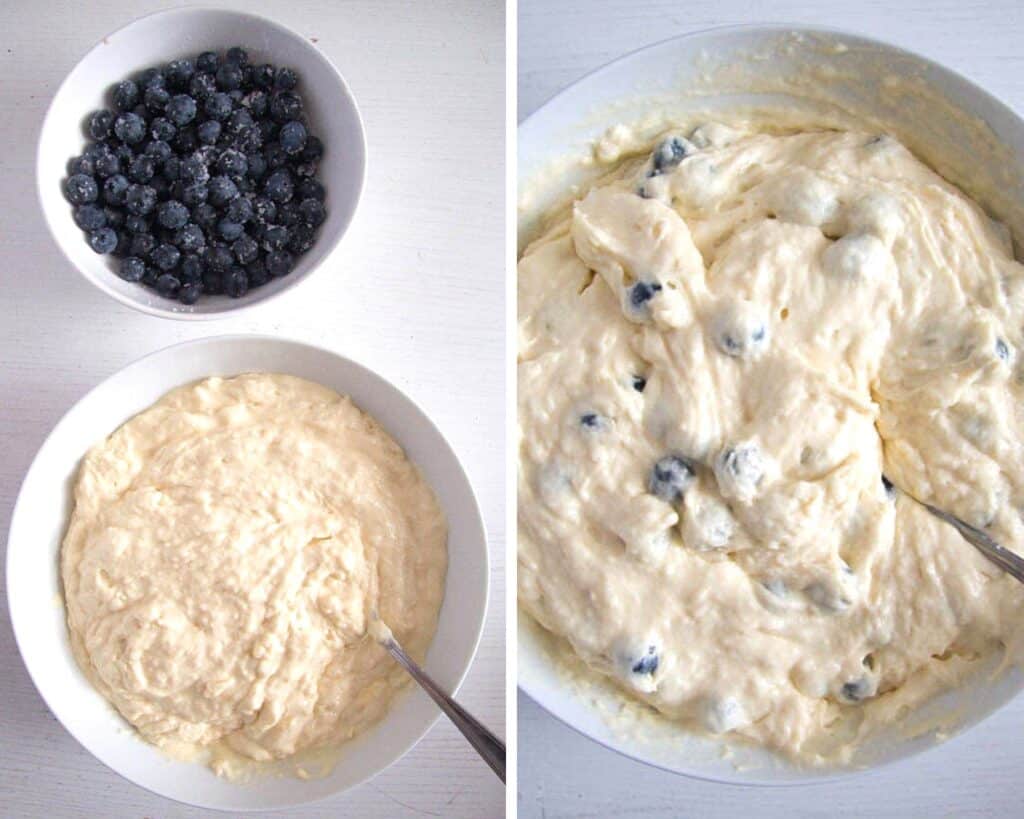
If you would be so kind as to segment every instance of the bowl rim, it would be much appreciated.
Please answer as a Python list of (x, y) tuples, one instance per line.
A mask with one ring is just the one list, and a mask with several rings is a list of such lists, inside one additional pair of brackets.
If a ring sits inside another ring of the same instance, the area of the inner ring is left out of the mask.
[[(68, 72), (52, 95), (38, 130), (35, 155), (36, 200), (51, 238), (65, 260), (80, 276), (118, 302), (143, 313), (161, 318), (182, 321), (210, 321), (241, 314), (275, 301), (285, 293), (290, 292), (324, 268), (349, 232), (357, 214), (365, 190), (369, 159), (365, 124), (356, 98), (344, 77), (328, 55), (293, 29), (271, 18), (250, 11), (207, 5), (192, 5), (159, 10), (136, 17), (99, 39), (84, 52)], [(123, 33), (142, 22), (161, 17), (184, 17), (211, 12), (249, 19), (294, 39), (316, 54), (335, 76), (352, 108), (358, 128), (358, 145), (361, 158), (357, 178), (351, 180), (355, 204), (341, 225), (337, 238), (320, 261), (276, 292), (261, 296), (257, 299), (226, 303), (225, 307), (202, 313), (177, 310), (134, 301), (82, 269), (67, 252), (55, 226), (48, 215), (44, 197), (50, 194), (45, 190), (41, 170), (43, 159), (43, 136), (55, 115), (56, 102), (81, 64), (110, 38)]]
[[(791, 779), (778, 779), (753, 776), (738, 768), (734, 778), (678, 767), (644, 754), (638, 746), (617, 742), (613, 736), (596, 736), (568, 714), (559, 711), (560, 704), (552, 692), (522, 680), (517, 674), (517, 688), (547, 714), (579, 735), (627, 759), (678, 776), (726, 786), (782, 788), (809, 787), (850, 780), (867, 773), (905, 764), (959, 739), (973, 728), (995, 717), (1011, 702), (1024, 693), (1024, 684), (1006, 701), (978, 719), (959, 727), (949, 737), (909, 751), (906, 755), (857, 766), (837, 766), (820, 769), (802, 768), (774, 753), (779, 764), (796, 774)], [(578, 86), (621, 68), (626, 63), (646, 52), (668, 47), (679, 42), (721, 35), (749, 33), (776, 34), (789, 33), (834, 36), (876, 47), (897, 55), (912, 58), (930, 70), (944, 74), (968, 89), (977, 99), (1024, 124), (1024, 117), (1007, 103), (960, 72), (908, 48), (862, 33), (834, 27), (794, 22), (766, 21), (708, 26), (657, 40), (630, 50), (584, 73), (548, 97), (517, 125), (517, 138), (538, 125), (554, 106), (577, 91)], [(525, 633), (521, 618), (528, 618), (538, 629), (545, 630), (517, 601), (517, 652), (524, 643), (533, 643), (535, 639)], [(563, 699), (579, 698), (563, 685), (560, 692)], [(517, 187), (530, 178), (518, 177)]]
[[(108, 375), (71, 404), (41, 442), (19, 486), (8, 529), (6, 557), (4, 563), (8, 615), (20, 659), (36, 691), (51, 714), (68, 734), (98, 762), (122, 779), (155, 795), (190, 807), (234, 813), (279, 811), (333, 799), (369, 781), (401, 761), (436, 725), (443, 715), (440, 709), (425, 723), (422, 729), (402, 751), (384, 766), (341, 788), (325, 794), (288, 803), (254, 807), (222, 807), (206, 805), (163, 793), (130, 777), (95, 754), (86, 740), (64, 722), (38, 682), (24, 651), (25, 638), (20, 635), (14, 602), (18, 595), (11, 595), (12, 583), (11, 565), (12, 561), (11, 539), (22, 511), (23, 491), (33, 473), (38, 467), (38, 457), (81, 404), (107, 386), (109, 382), (131, 369), (144, 367), (151, 359), (186, 348), (226, 342), (263, 342), (303, 349), (336, 358), (401, 395), (449, 453), (472, 501), (466, 512), (472, 524), (484, 536), (480, 545), (484, 583), (482, 604), (466, 662), (450, 691), (450, 696), (457, 696), (477, 657), (491, 602), (491, 562), (488, 533), (476, 492), (460, 458), (446, 437), (418, 402), (384, 376), (352, 357), (313, 343), (285, 336), (243, 332), (205, 336), (173, 343), (131, 361)], [(380, 722), (370, 727), (367, 731), (379, 730), (389, 717), (386, 713)], [(407, 687), (398, 697), (408, 696), (417, 689), (414, 684)], [(448, 593), (447, 571), (444, 600)], [(66, 609), (62, 594), (61, 608)], [(127, 421), (115, 426), (112, 432)], [(138, 741), (146, 741), (134, 734)], [(170, 385), (165, 392), (175, 388)]]

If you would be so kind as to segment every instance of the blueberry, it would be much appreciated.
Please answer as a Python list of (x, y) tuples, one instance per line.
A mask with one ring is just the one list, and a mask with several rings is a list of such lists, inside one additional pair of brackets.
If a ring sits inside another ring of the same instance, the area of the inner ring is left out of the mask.
[(90, 117), (88, 123), (88, 132), (91, 137), (96, 140), (102, 140), (106, 139), (110, 136), (114, 119), (114, 115), (109, 110), (100, 110), (93, 113)]
[(207, 115), (211, 118), (217, 120), (224, 120), (228, 118), (232, 111), (233, 103), (230, 97), (226, 93), (219, 92), (212, 95), (205, 100), (204, 109)]
[(134, 182), (141, 183), (147, 183), (152, 180), (156, 172), (156, 160), (151, 156), (143, 154), (135, 157), (128, 168), (128, 178)]
[(232, 101), (233, 105), (240, 105), (241, 101), (245, 95), (242, 89), (238, 88), (227, 92), (228, 95)]
[(149, 233), (149, 224), (147, 219), (143, 216), (133, 214), (129, 214), (126, 218), (125, 225), (128, 231), (133, 234), (144, 233)]
[(294, 166), (294, 173), (300, 178), (312, 178), (318, 173), (319, 167), (318, 162), (301, 162)]
[(174, 200), (170, 200), (163, 203), (159, 206), (157, 217), (160, 224), (167, 229), (174, 230), (182, 227), (189, 221), (189, 212), (187, 207), (179, 201)]
[(647, 381), (645, 377), (638, 375), (632, 375), (632, 383), (633, 389), (638, 392), (642, 393), (646, 387)]
[(295, 93), (291, 91), (277, 91), (271, 96), (270, 109), (272, 117), (279, 122), (286, 122), (299, 119), (302, 115), (303, 109), (301, 98)]
[(208, 269), (203, 272), (202, 281), (202, 288), (204, 293), (215, 295), (223, 293), (223, 275), (216, 271)]
[(129, 256), (122, 261), (118, 270), (118, 275), (123, 279), (130, 282), (136, 282), (141, 281), (146, 271), (146, 266), (143, 260), (135, 256)]
[(217, 86), (224, 91), (230, 91), (239, 89), (242, 83), (242, 69), (236, 64), (228, 62), (221, 65), (216, 72), (216, 76)]
[(240, 67), (246, 66), (249, 62), (249, 58), (245, 49), (239, 46), (228, 48), (226, 55), (226, 61)]
[(287, 251), (281, 250), (276, 250), (268, 253), (266, 259), (266, 263), (267, 269), (271, 276), (276, 277), (281, 277), (287, 275), (292, 269), (294, 262), (292, 254)]
[(897, 494), (893, 483), (883, 474), (881, 478), (883, 489), (887, 498), (894, 499)]
[(264, 91), (258, 90), (254, 90), (245, 95), (241, 102), (242, 106), (249, 111), (255, 117), (260, 118), (266, 115), (269, 105), (269, 97)]
[(143, 258), (149, 257), (157, 245), (155, 237), (149, 233), (139, 232), (131, 236), (129, 247), (129, 251), (132, 256)]
[(294, 191), (294, 184), (290, 172), (285, 168), (279, 168), (269, 175), (264, 183), (263, 188), (266, 195), (278, 204), (286, 202), (292, 198)]
[(324, 147), (322, 142), (318, 137), (310, 135), (302, 152), (299, 157), (305, 162), (314, 162), (322, 158), (324, 151)]
[(267, 170), (267, 162), (261, 153), (251, 153), (247, 155), (247, 171), (250, 178), (257, 180), (264, 176)]
[(122, 161), (118, 154), (108, 149), (97, 154), (94, 161), (97, 176), (104, 178), (108, 178), (121, 172), (122, 166)]
[(688, 488), (694, 482), (696, 473), (692, 464), (684, 458), (674, 455), (662, 457), (652, 468), (648, 483), (648, 491), (660, 499), (668, 503), (676, 503), (680, 501)]
[(263, 154), (269, 169), (277, 169), (286, 164), (288, 160), (288, 156), (280, 144), (275, 142), (265, 147)]
[(179, 278), (167, 273), (165, 273), (157, 277), (156, 284), (156, 289), (158, 293), (166, 298), (175, 298), (181, 285)]
[(264, 64), (255, 68), (253, 75), (253, 82), (258, 88), (266, 90), (273, 87), (275, 80), (275, 71), (274, 66), (268, 64)]
[(96, 253), (103, 254), (113, 253), (118, 243), (118, 235), (112, 228), (104, 227), (89, 233), (88, 237), (88, 241), (91, 247)]
[(211, 73), (197, 73), (191, 80), (188, 87), (189, 92), (192, 97), (198, 101), (205, 101), (217, 92), (215, 76)]
[(254, 214), (253, 203), (248, 198), (240, 196), (229, 203), (226, 212), (226, 216), (230, 221), (242, 224), (250, 221)]
[(181, 201), (189, 207), (193, 207), (206, 201), (208, 194), (208, 189), (205, 183), (190, 183), (183, 187), (181, 195)]
[(305, 223), (315, 228), (320, 226), (326, 220), (326, 213), (323, 203), (316, 199), (310, 198), (302, 201), (299, 205), (299, 211), (302, 218)]
[(315, 228), (309, 225), (304, 224), (300, 224), (291, 229), (292, 234), (287, 247), (296, 255), (300, 255), (306, 252), (312, 247), (315, 242)]
[(168, 198), (171, 184), (168, 180), (161, 176), (155, 176), (150, 182), (149, 184), (157, 195), (158, 200), (162, 200)]
[(184, 90), (188, 85), (195, 72), (195, 67), (191, 60), (183, 58), (170, 62), (167, 69), (167, 81), (169, 86), (175, 90)]
[(240, 135), (252, 128), (256, 124), (252, 114), (243, 107), (234, 111), (229, 118), (228, 123), (228, 130), (231, 134)]
[(200, 54), (197, 58), (196, 63), (196, 67), (200, 72), (213, 73), (216, 71), (219, 65), (219, 56), (214, 51), (207, 51)]
[(633, 308), (638, 309), (642, 308), (648, 302), (655, 297), (658, 292), (662, 290), (662, 285), (656, 282), (652, 283), (638, 282), (631, 289), (629, 295), (629, 301)]
[(178, 292), (178, 298), (179, 302), (185, 305), (192, 305), (197, 302), (202, 292), (202, 288), (200, 283), (189, 283), (183, 284)]
[(269, 280), (270, 275), (267, 269), (265, 261), (261, 258), (257, 258), (245, 267), (250, 286), (253, 288), (261, 286)]
[(180, 173), (181, 161), (178, 156), (172, 154), (162, 161), (162, 165), (161, 172), (164, 178), (171, 181), (178, 181), (180, 178)]
[(210, 270), (220, 273), (226, 272), (231, 266), (233, 262), (233, 255), (228, 247), (222, 244), (208, 245), (202, 257), (206, 267)]
[(877, 691), (877, 683), (872, 677), (864, 676), (855, 680), (846, 682), (841, 686), (840, 693), (840, 699), (848, 703), (854, 704), (862, 702), (874, 696)]
[(95, 201), (98, 196), (98, 187), (96, 181), (90, 176), (83, 174), (75, 174), (68, 179), (65, 185), (65, 193), (68, 200), (73, 204), (84, 204)]
[(77, 174), (81, 174), (92, 177), (95, 173), (94, 157), (85, 155), (70, 159), (68, 166), (68, 174), (72, 176)]
[(274, 87), (279, 90), (284, 91), (291, 91), (298, 85), (298, 77), (295, 71), (287, 67), (281, 67), (277, 69), (274, 79)]
[(247, 293), (249, 288), (249, 282), (245, 271), (241, 268), (233, 267), (223, 277), (223, 282), (224, 292), (229, 296), (233, 298), (241, 297)]
[(119, 231), (115, 230), (115, 247), (111, 252), (115, 258), (123, 259), (129, 255), (129, 251), (131, 239), (130, 235), (125, 231), (121, 230)]
[(265, 196), (256, 196), (253, 200), (253, 217), (257, 222), (268, 223), (274, 222), (277, 212), (277, 208), (274, 202)]
[(172, 156), (172, 150), (169, 143), (163, 140), (154, 139), (147, 143), (144, 149), (144, 154), (154, 158), (158, 163), (162, 163)]
[(1010, 357), (1010, 350), (1006, 342), (1001, 339), (997, 339), (995, 349), (997, 356), (1004, 361), (1008, 361)]
[(170, 99), (166, 106), (166, 113), (168, 118), (178, 127), (184, 126), (191, 122), (196, 117), (197, 111), (197, 105), (195, 99), (185, 94), (177, 94)]
[(679, 137), (672, 137), (662, 141), (652, 154), (653, 169), (655, 174), (659, 174), (676, 167), (694, 150), (692, 143)]
[(105, 206), (103, 210), (107, 225), (114, 228), (120, 228), (124, 227), (126, 219), (125, 212), (120, 208)]
[(297, 204), (293, 201), (289, 201), (280, 205), (278, 208), (277, 222), (280, 224), (290, 228), (300, 223), (301, 219)]
[(221, 173), (231, 177), (241, 177), (245, 175), (248, 169), (248, 163), (245, 155), (238, 151), (233, 149), (228, 149), (221, 154), (217, 161), (217, 168)]
[(173, 146), (178, 152), (183, 155), (191, 153), (199, 147), (198, 141), (195, 128), (190, 125), (180, 129), (174, 139)]
[(263, 246), (269, 251), (274, 251), (281, 250), (285, 248), (290, 238), (290, 233), (287, 228), (280, 226), (271, 226), (265, 232), (263, 238)]
[(294, 121), (290, 121), (282, 126), (279, 135), (279, 142), (287, 154), (294, 155), (300, 153), (305, 146), (307, 138), (307, 132), (305, 126), (300, 122)]
[(151, 254), (151, 261), (161, 270), (166, 271), (170, 271), (178, 264), (181, 255), (179, 249), (168, 243), (164, 243), (156, 247)]
[(216, 223), (218, 219), (217, 210), (210, 204), (204, 202), (192, 208), (192, 221), (209, 231)]
[(143, 96), (146, 109), (153, 114), (157, 114), (164, 111), (167, 107), (171, 96), (169, 91), (164, 87), (160, 85), (151, 85), (146, 88)]
[(140, 142), (145, 138), (146, 132), (146, 127), (145, 122), (142, 117), (135, 113), (122, 113), (115, 119), (114, 126), (114, 132), (119, 139), (128, 144), (134, 144)]
[(200, 227), (193, 223), (189, 223), (180, 229), (174, 236), (174, 244), (180, 248), (183, 252), (189, 252), (201, 250), (206, 245), (206, 240), (205, 235)]
[(204, 184), (209, 181), (210, 176), (208, 168), (202, 157), (195, 153), (182, 160), (180, 171), (180, 176), (183, 181), (194, 183)]
[(73, 218), (80, 229), (87, 231), (96, 231), (106, 226), (107, 222), (107, 218), (102, 207), (95, 204), (83, 204), (73, 209)]
[(144, 70), (140, 77), (140, 85), (144, 88), (163, 88), (166, 84), (166, 76), (161, 68), (154, 67)]
[(630, 669), (633, 674), (649, 675), (653, 675), (656, 671), (659, 665), (659, 655), (658, 657), (656, 646), (651, 645), (647, 647), (647, 652), (638, 658), (632, 659)]
[(221, 132), (221, 124), (216, 120), (208, 120), (199, 125), (197, 132), (197, 136), (200, 142), (207, 145), (214, 145), (217, 141)]
[(325, 201), (325, 190), (322, 184), (314, 179), (303, 179), (299, 184), (297, 188), (297, 194), (300, 199), (315, 199), (321, 202)]
[(153, 139), (168, 142), (175, 137), (177, 130), (173, 123), (165, 117), (160, 116), (151, 120), (150, 125), (150, 135)]
[(242, 236), (244, 231), (243, 225), (233, 222), (226, 218), (220, 220), (217, 227), (217, 231), (221, 238), (228, 242), (232, 242)]
[(209, 183), (209, 201), (215, 206), (222, 207), (239, 195), (238, 189), (234, 181), (226, 176), (220, 175), (212, 178)]
[(134, 108), (138, 102), (139, 96), (139, 90), (137, 84), (130, 80), (126, 80), (117, 84), (114, 91), (113, 98), (115, 107), (122, 112), (127, 112)]
[(232, 245), (232, 251), (237, 261), (242, 265), (246, 265), (252, 262), (257, 258), (259, 251), (259, 247), (255, 240), (248, 236), (242, 234)]
[(730, 483), (735, 483), (745, 494), (757, 487), (761, 482), (764, 476), (765, 468), (764, 460), (760, 450), (757, 446), (751, 443), (745, 443), (732, 448), (725, 449), (719, 458), (715, 468), (716, 476)]

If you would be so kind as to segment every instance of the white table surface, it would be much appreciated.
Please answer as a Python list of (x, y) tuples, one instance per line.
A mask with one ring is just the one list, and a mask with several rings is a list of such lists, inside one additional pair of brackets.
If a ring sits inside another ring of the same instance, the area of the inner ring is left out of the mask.
[[(678, 777), (640, 765), (588, 741), (541, 711), (527, 696), (518, 696), (519, 783), (518, 796), (520, 819), (584, 817), (819, 817), (835, 819), (846, 817), (1022, 817), (1024, 805), (1018, 782), (1024, 766), (1024, 697), (1019, 699), (993, 718), (925, 756), (841, 783), (781, 789), (722, 786)], [(518, 113), (522, 120), (559, 90), (587, 72), (624, 53), (671, 36), (716, 25), (763, 21), (816, 23), (879, 37), (923, 54), (957, 70), (1024, 112), (1024, 4), (1017, 0), (916, 0), (861, 0), (855, 1), (793, 0), (769, 3), (733, 0), (567, 0), (556, 5), (545, 0), (519, 0)]]
[[(103, 36), (143, 13), (176, 4), (164, 0), (7, 0), (0, 4), (0, 256), (0, 532), (6, 533), (19, 484), (44, 436), (69, 406), (103, 378), (143, 354), (178, 341), (213, 334), (247, 331), (291, 336), (340, 350), (381, 373), (407, 392), (437, 422), (468, 470), (486, 520), (493, 569), (489, 613), (480, 650), (462, 690), (462, 702), (485, 722), (504, 735), (504, 330), (504, 8), (500, 0), (434, 0), (428, 3), (277, 0), (222, 3), (264, 13), (314, 39), (346, 76), (364, 115), (370, 154), (369, 181), (356, 223), (328, 270), (248, 316), (203, 323), (174, 322), (141, 315), (106, 297), (71, 270), (46, 232), (35, 197), (35, 143), (45, 108), (59, 83), (81, 56)], [(205, 813), (162, 799), (123, 780), (93, 758), (53, 718), (34, 688), (17, 654), (5, 599), (0, 606), (0, 817), (199, 817)], [(286, 815), (309, 817), (502, 816), (505, 795), (500, 783), (444, 719), (407, 757), (370, 782), (331, 800)]]

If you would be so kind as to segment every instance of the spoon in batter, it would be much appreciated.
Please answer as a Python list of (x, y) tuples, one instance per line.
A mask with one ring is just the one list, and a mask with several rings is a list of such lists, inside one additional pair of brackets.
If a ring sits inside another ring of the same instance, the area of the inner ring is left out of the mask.
[(443, 691), (405, 652), (395, 638), (389, 627), (374, 612), (369, 624), (369, 633), (413, 678), (436, 703), (504, 783), (506, 779), (505, 770), (506, 749), (504, 743), (466, 711), (452, 698)]
[(950, 514), (929, 504), (922, 502), (923, 506), (935, 516), (956, 528), (963, 537), (974, 546), (990, 561), (1001, 568), (1019, 581), (1024, 583), (1024, 558), (1001, 546), (982, 530), (977, 528)]

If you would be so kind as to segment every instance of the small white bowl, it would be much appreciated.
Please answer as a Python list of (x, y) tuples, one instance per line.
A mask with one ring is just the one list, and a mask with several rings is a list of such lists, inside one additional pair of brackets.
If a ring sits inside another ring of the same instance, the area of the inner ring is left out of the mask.
[[(265, 302), (302, 281), (325, 262), (351, 224), (363, 189), (366, 167), (365, 132), (356, 103), (344, 80), (330, 60), (304, 37), (275, 22), (250, 13), (216, 9), (184, 8), (155, 13), (137, 20), (107, 36), (83, 57), (60, 86), (44, 118), (37, 151), (37, 180), (39, 200), (50, 231), (65, 256), (85, 278), (118, 301), (152, 315), (177, 319), (212, 319)], [(165, 299), (141, 284), (127, 282), (117, 277), (109, 256), (97, 254), (88, 245), (82, 230), (73, 222), (72, 207), (62, 192), (69, 159), (80, 154), (88, 142), (82, 126), (91, 112), (109, 105), (106, 95), (114, 84), (144, 69), (182, 57), (194, 57), (207, 49), (220, 53), (237, 44), (247, 48), (251, 62), (293, 67), (300, 76), (300, 91), (312, 132), (323, 140), (325, 148), (318, 178), (326, 188), (327, 219), (319, 229), (315, 246), (297, 259), (294, 270), (283, 278), (275, 279), (235, 300), (227, 296), (203, 296), (196, 305), (187, 306)]]
[(13, 631), (28, 671), (50, 709), (76, 739), (106, 765), (129, 780), (163, 796), (206, 808), (235, 810), (284, 808), (335, 795), (377, 774), (409, 751), (437, 720), (439, 709), (416, 686), (398, 698), (383, 722), (345, 746), (335, 771), (325, 778), (306, 781), (281, 776), (238, 785), (219, 778), (201, 764), (172, 760), (139, 738), (82, 674), (70, 650), (58, 572), (59, 549), (71, 509), (71, 491), (79, 462), (87, 449), (173, 388), (211, 375), (230, 375), (257, 371), (280, 372), (311, 379), (347, 395), (391, 434), (423, 472), (447, 515), (449, 564), (445, 595), (437, 630), (424, 667), (447, 691), (455, 692), (466, 675), (478, 645), (488, 599), (488, 556), (483, 524), (472, 489), (458, 459), (435, 426), (411, 400), (377, 374), (340, 355), (302, 343), (259, 336), (224, 336), (187, 342), (158, 351), (130, 365), (101, 383), (69, 410), (42, 445), (25, 478), (13, 514), (7, 549), (7, 587)]
[[(784, 92), (787, 80), (821, 94), (829, 116), (854, 117), (899, 137), (958, 185), (979, 188), (985, 180), (990, 198), (982, 202), (1014, 226), (1018, 241), (1024, 238), (1019, 204), (1024, 201), (1024, 121), (1008, 107), (961, 76), (933, 62), (880, 41), (827, 29), (780, 25), (748, 25), (700, 31), (643, 48), (594, 71), (557, 95), (523, 122), (518, 130), (520, 246), (538, 229), (542, 212), (563, 200), (568, 191), (605, 171), (590, 160), (592, 144), (616, 124), (644, 123), (646, 128), (664, 128), (674, 119), (763, 108), (816, 108), (814, 101)], [(848, 766), (810, 769), (793, 765), (762, 749), (732, 745), (725, 757), (721, 741), (682, 732), (663, 720), (631, 728), (613, 725), (607, 715), (617, 713), (621, 699), (605, 685), (582, 691), (553, 664), (543, 637), (521, 614), (518, 635), (518, 679), (521, 689), (547, 711), (589, 738), (636, 760), (680, 774), (731, 784), (779, 785), (818, 782), (915, 756), (994, 713), (1024, 689), (1024, 674), (1016, 667), (993, 679), (993, 661), (963, 686), (936, 698), (881, 735)], [(911, 97), (897, 93), (900, 81), (913, 80)], [(833, 78), (831, 85), (815, 82), (817, 68)], [(754, 79), (747, 85), (739, 68), (752, 65)], [(664, 120), (651, 121), (652, 112), (663, 114)]]

